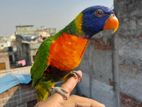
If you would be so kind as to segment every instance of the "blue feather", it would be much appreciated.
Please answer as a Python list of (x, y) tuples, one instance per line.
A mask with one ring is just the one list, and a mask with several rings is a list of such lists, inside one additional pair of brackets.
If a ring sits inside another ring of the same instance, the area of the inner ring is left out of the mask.
[[(89, 38), (90, 38), (95, 34), (101, 31), (102, 29), (103, 31), (103, 27), (105, 23), (105, 22), (108, 18), (110, 15), (111, 14), (113, 14), (113, 11), (110, 9), (104, 6), (92, 6), (94, 7), (90, 7), (86, 9), (82, 12), (83, 14), (82, 29), (85, 33), (85, 35)], [(101, 17), (96, 16), (95, 12), (99, 9), (101, 9), (103, 11), (104, 15)]]

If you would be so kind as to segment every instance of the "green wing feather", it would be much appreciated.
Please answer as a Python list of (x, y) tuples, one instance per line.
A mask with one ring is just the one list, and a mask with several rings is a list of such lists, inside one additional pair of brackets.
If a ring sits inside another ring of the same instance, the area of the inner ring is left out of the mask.
[(48, 38), (44, 41), (43, 42), (40, 46), (38, 50), (37, 55), (36, 55), (34, 63), (31, 69), (32, 84), (34, 86), (37, 84), (42, 77), (44, 73), (44, 72), (47, 68), (48, 67), (47, 63), (49, 55), (49, 51), (50, 47), (53, 42), (52, 41), (56, 40), (61, 33), (60, 32), (58, 33), (54, 36), (52, 36)]
[(47, 67), (48, 67), (47, 62), (49, 53), (49, 49), (52, 42), (52, 39), (48, 39), (44, 41), (40, 46), (36, 55), (34, 63), (31, 69), (32, 83), (34, 87), (38, 81), (42, 76)]
[(50, 37), (43, 41), (43, 42), (40, 46), (36, 55), (34, 63), (31, 69), (31, 70), (32, 86), (35, 87), (37, 93), (37, 97), (39, 101), (44, 100), (46, 100), (48, 98), (49, 94), (48, 92), (53, 85), (54, 85), (54, 81), (50, 80), (47, 81), (44, 77), (44, 75), (43, 75), (45, 70), (47, 69), (49, 65), (47, 64), (50, 52), (49, 54), (49, 51), (50, 47), (54, 40), (55, 41), (61, 34), (61, 32), (60, 32), (55, 35)]

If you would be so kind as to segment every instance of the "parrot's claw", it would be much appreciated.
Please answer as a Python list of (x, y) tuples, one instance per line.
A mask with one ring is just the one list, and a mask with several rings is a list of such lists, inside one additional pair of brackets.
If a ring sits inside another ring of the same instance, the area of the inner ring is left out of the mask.
[(78, 79), (79, 83), (82, 78), (77, 72), (78, 71), (73, 71), (69, 73), (64, 77), (64, 79), (65, 81), (69, 79), (71, 77), (75, 77), (73, 78)]
[(72, 71), (69, 75), (73, 76), (74, 78), (79, 80), (79, 82), (82, 78), (76, 71)]
[(60, 87), (53, 87), (51, 91), (51, 95), (54, 95), (52, 94), (57, 93), (63, 96), (64, 99), (67, 100), (69, 96), (69, 93), (67, 91)]

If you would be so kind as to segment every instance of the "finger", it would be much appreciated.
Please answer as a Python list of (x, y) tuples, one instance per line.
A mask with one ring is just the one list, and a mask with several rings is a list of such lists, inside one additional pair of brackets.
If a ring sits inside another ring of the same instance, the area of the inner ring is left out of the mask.
[(100, 104), (88, 104), (89, 102), (85, 103), (76, 103), (74, 107), (106, 107), (104, 105)]
[[(95, 103), (86, 102), (88, 103), (81, 103), (77, 102), (74, 107), (106, 107), (102, 104), (98, 103), (93, 104)], [(89, 103), (91, 104), (88, 104)]]
[[(68, 92), (68, 94), (70, 94), (78, 82), (80, 78), (78, 78), (70, 77), (69, 79), (65, 81), (65, 84), (64, 82), (62, 86), (61, 86), (64, 90)], [(63, 104), (64, 99), (62, 95), (58, 93), (56, 93), (54, 94), (48, 98), (48, 102), (53, 100), (61, 104), (62, 102)], [(80, 75), (81, 79), (82, 77), (82, 73), (79, 69), (79, 71), (77, 71), (78, 75)]]
[[(89, 104), (89, 107), (106, 107), (104, 105), (99, 102), (92, 99), (87, 98), (78, 96), (77, 95), (76, 100), (74, 100), (76, 105), (77, 103), (78, 105), (82, 104), (86, 105), (84, 104)], [(84, 107), (84, 106), (83, 105), (83, 107)]]
[[(72, 77), (70, 77), (61, 87), (65, 90), (70, 94), (75, 87), (82, 77), (82, 72), (80, 70), (76, 72), (78, 74), (76, 75), (80, 75), (76, 78)], [(80, 77), (81, 77), (81, 78), (80, 79)]]
[(64, 103), (64, 107), (106, 107), (101, 103), (92, 99), (87, 98), (74, 95), (72, 96), (71, 96), (69, 100), (68, 100)]

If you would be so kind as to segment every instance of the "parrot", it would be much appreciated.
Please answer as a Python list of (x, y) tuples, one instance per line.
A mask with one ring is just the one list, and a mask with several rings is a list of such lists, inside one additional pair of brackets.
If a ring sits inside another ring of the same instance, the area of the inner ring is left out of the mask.
[[(68, 76), (74, 74), (75, 76), (75, 72), (71, 73), (75, 68), (79, 66), (89, 42), (89, 40), (93, 37), (99, 32), (105, 30), (113, 30), (113, 32), (117, 32), (119, 25), (119, 21), (115, 14), (113, 10), (105, 6), (100, 5), (96, 5), (87, 8), (82, 11), (76, 16), (74, 20), (73, 20), (66, 26), (61, 30), (54, 35), (49, 37), (43, 41), (38, 49), (34, 62), (31, 68), (31, 71), (32, 85), (35, 89), (37, 94), (37, 98), (39, 101), (46, 100), (50, 96), (50, 92), (52, 88), (56, 88), (56, 84), (60, 81), (65, 81)], [(61, 93), (66, 96), (67, 93), (62, 89), (60, 88), (55, 90)]]

